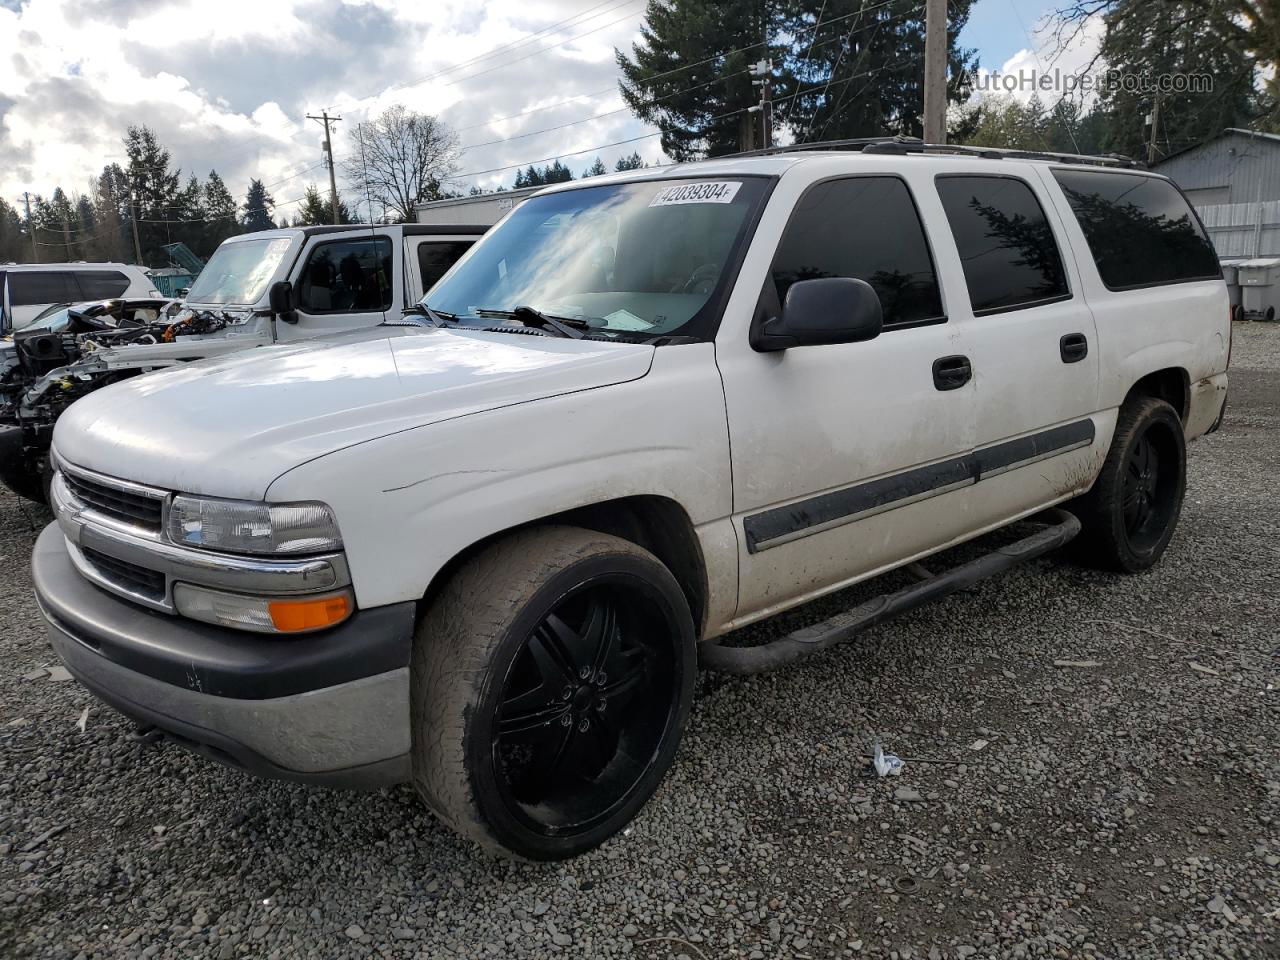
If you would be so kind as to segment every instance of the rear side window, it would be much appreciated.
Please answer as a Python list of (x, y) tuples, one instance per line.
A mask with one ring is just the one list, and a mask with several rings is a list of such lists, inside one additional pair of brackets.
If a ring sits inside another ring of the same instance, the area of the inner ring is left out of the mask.
[(314, 247), (303, 270), (299, 286), (298, 308), (307, 313), (347, 313), (384, 311), (390, 308), (392, 301), (391, 276), (391, 243), (389, 238), (378, 237), (325, 242)]
[(905, 183), (895, 177), (862, 177), (818, 183), (803, 196), (789, 222), (771, 269), (780, 304), (793, 282), (830, 277), (861, 279), (871, 285), (880, 297), (885, 327), (912, 325), (944, 319), (936, 275), (920, 218)]
[(471, 246), (471, 242), (455, 241), (446, 242), (423, 242), (418, 246), (417, 255), (423, 291), (428, 291), (459, 258)]
[(1092, 171), (1056, 170), (1052, 171), (1080, 225), (1103, 282), (1111, 291), (1221, 277), (1221, 272), (1216, 253), (1185, 199), (1168, 180), (1131, 174)]
[(17, 271), (9, 275), (10, 306), (21, 306), (60, 303), (70, 303), (83, 299), (72, 272), (56, 271)]
[(84, 297), (88, 300), (110, 299), (122, 296), (127, 290), (130, 284), (128, 277), (117, 271), (76, 271), (75, 274)]
[(1069, 298), (1061, 256), (1043, 209), (1027, 182), (1011, 177), (950, 175), (937, 178), (937, 186), (959, 253), (974, 315), (980, 316)]

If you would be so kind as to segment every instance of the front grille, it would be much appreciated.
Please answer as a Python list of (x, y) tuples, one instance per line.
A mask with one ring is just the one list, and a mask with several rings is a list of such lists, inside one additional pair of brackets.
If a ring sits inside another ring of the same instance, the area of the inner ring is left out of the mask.
[(71, 492), (93, 510), (108, 517), (158, 533), (161, 527), (162, 500), (118, 488), (65, 470), (62, 475)]
[(166, 579), (164, 574), (117, 558), (108, 556), (97, 551), (81, 546), (80, 550), (86, 561), (94, 566), (100, 575), (124, 589), (141, 595), (158, 602), (164, 601), (166, 590)]

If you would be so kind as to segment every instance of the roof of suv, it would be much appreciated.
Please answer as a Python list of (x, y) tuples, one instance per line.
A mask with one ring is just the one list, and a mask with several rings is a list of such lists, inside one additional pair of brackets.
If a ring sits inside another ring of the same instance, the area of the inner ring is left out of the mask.
[(645, 168), (559, 184), (546, 192), (577, 188), (591, 185), (644, 180), (715, 176), (778, 176), (803, 163), (821, 159), (841, 158), (853, 168), (864, 166), (883, 170), (887, 167), (928, 163), (944, 168), (958, 161), (979, 161), (993, 171), (1008, 170), (1007, 163), (1081, 166), (1090, 169), (1158, 176), (1125, 157), (1092, 157), (1081, 155), (1032, 152), (957, 145), (924, 145), (919, 142), (897, 138), (872, 138), (868, 140), (807, 144), (710, 159)]
[(71, 268), (78, 271), (91, 270), (142, 270), (135, 265), (113, 262), (103, 262), (71, 261), (69, 262), (56, 262), (35, 264), (23, 263), (0, 263), (0, 269), (7, 271), (65, 271)]

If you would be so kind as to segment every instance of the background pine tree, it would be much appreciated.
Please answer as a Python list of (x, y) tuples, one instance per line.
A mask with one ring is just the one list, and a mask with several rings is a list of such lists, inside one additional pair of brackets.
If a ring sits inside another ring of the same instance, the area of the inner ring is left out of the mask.
[(246, 232), (251, 232), (275, 228), (276, 224), (272, 218), (272, 212), (274, 208), (274, 201), (260, 179), (251, 179), (242, 211), (241, 223)]

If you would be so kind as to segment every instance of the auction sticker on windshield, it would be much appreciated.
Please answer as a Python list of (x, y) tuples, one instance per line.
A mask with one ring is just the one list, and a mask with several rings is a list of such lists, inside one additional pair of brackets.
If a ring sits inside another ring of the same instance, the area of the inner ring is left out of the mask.
[(722, 181), (704, 181), (677, 185), (661, 189), (650, 202), (650, 207), (696, 203), (714, 203), (727, 204), (732, 202), (742, 182)]

